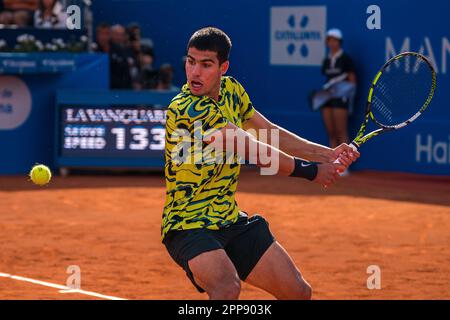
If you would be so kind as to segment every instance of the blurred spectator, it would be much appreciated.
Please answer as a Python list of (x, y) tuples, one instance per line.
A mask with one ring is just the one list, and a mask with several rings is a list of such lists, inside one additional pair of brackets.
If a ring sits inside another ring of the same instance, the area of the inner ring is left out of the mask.
[(136, 23), (132, 23), (127, 26), (128, 43), (129, 53), (134, 63), (130, 67), (130, 72), (132, 80), (132, 85), (133, 89), (138, 90), (142, 89), (142, 85), (140, 81), (140, 63), (141, 41), (141, 33), (140, 26)]
[(118, 24), (112, 26), (104, 22), (97, 25), (96, 32), (96, 42), (93, 46), (94, 51), (104, 53), (108, 53), (110, 58), (110, 89), (131, 89), (140, 90), (145, 89), (168, 90), (176, 91), (180, 89), (172, 84), (173, 78), (173, 67), (168, 64), (162, 65), (159, 71), (154, 68), (154, 58), (153, 41), (147, 38), (141, 39), (141, 30), (138, 24), (134, 23), (128, 25), (126, 29), (122, 25)]
[(153, 48), (146, 45), (141, 46), (140, 61), (141, 70), (140, 75), (140, 80), (142, 89), (155, 89), (158, 83), (158, 71), (153, 67), (154, 59), (154, 55)]
[(129, 44), (134, 54), (138, 57), (141, 47), (141, 33), (140, 26), (136, 23), (131, 23), (127, 28), (128, 37), (129, 41)]
[(125, 28), (121, 25), (120, 24), (116, 24), (111, 27), (111, 37), (112, 43), (118, 45), (122, 47), (125, 47), (127, 44), (127, 36)]
[(154, 49), (152, 48), (154, 48), (153, 41), (149, 38), (142, 38), (141, 41), (141, 48), (145, 46), (146, 47)]
[(96, 52), (104, 53), (108, 53), (110, 52), (111, 40), (111, 28), (109, 24), (105, 22), (102, 22), (97, 26), (96, 31), (96, 41), (93, 45), (93, 50)]
[(355, 69), (351, 57), (343, 51), (342, 46), (343, 37), (342, 32), (338, 29), (330, 29), (327, 33), (326, 40), (326, 44), (329, 50), (329, 54), (324, 60), (322, 66), (322, 73), (327, 77), (326, 82), (322, 89), (314, 93), (312, 97), (312, 106), (313, 110), (320, 110), (328, 135), (330, 147), (334, 148), (343, 143), (349, 143), (348, 130), (348, 117), (352, 111), (354, 98), (356, 87), (356, 80)]
[(39, 0), (39, 6), (38, 10), (34, 14), (34, 25), (36, 28), (51, 29), (62, 29), (66, 27), (67, 14), (62, 4), (57, 0)]
[(132, 85), (131, 68), (136, 64), (132, 57), (130, 49), (127, 46), (127, 36), (125, 28), (121, 25), (117, 24), (111, 27), (111, 32), (110, 61), (110, 85), (112, 89), (131, 89)]
[(39, 0), (3, 0), (3, 10), (0, 14), (0, 24), (7, 25), (15, 25), (19, 27), (25, 27), (33, 25), (33, 19), (34, 13), (38, 8), (38, 4)]
[(156, 87), (156, 90), (165, 91), (177, 91), (181, 90), (177, 87), (172, 84), (173, 79), (173, 75), (174, 71), (172, 66), (169, 64), (164, 64), (159, 68), (158, 75), (158, 83)]

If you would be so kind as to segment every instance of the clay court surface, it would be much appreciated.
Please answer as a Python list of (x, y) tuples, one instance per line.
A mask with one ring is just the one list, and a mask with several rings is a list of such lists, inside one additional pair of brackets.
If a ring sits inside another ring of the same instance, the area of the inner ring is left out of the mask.
[[(266, 217), (278, 241), (287, 249), (314, 290), (313, 299), (450, 299), (450, 178), (385, 173), (359, 172), (340, 180), (337, 185), (326, 190), (314, 184), (297, 179), (276, 177), (260, 177), (256, 170), (247, 169), (242, 171), (237, 197), (240, 208), (250, 214), (259, 213)], [(185, 276), (183, 270), (173, 262), (160, 241), (160, 221), (164, 198), (164, 179), (161, 174), (140, 175), (83, 175), (54, 178), (49, 186), (41, 188), (33, 185), (26, 176), (0, 177), (0, 273), (10, 274), (62, 285), (66, 284), (68, 265), (78, 265), (81, 270), (81, 289), (127, 299), (206, 299), (207, 295), (198, 293)], [(75, 293), (61, 293), (57, 289), (0, 276), (0, 299), (97, 299), (96, 297)], [(371, 265), (378, 265), (381, 269), (381, 290), (368, 290), (366, 268)], [(271, 295), (243, 283), (241, 299), (272, 299)]]

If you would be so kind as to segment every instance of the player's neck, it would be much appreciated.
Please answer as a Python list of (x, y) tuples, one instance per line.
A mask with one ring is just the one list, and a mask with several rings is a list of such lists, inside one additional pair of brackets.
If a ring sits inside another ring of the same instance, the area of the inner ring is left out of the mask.
[(213, 89), (207, 94), (206, 95), (210, 98), (216, 101), (217, 102), (219, 102), (220, 98), (220, 81), (218, 86), (217, 86)]
[(217, 103), (219, 100), (219, 93), (215, 94), (212, 94), (208, 95), (208, 97), (216, 101)]

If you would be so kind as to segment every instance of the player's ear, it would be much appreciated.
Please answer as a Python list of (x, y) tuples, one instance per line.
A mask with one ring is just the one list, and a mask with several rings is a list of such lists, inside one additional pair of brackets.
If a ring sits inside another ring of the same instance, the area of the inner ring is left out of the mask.
[(221, 75), (227, 74), (225, 73), (228, 71), (229, 65), (229, 60), (228, 60), (224, 62), (220, 65)]

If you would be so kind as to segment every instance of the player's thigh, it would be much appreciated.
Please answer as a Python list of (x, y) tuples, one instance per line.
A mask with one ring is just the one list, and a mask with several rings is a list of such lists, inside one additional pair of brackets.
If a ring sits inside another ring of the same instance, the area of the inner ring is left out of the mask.
[(240, 280), (237, 272), (232, 262), (223, 249), (218, 249), (216, 250), (208, 251), (200, 254), (188, 261), (189, 267), (197, 284), (209, 293), (215, 291), (219, 290), (224, 287), (240, 287)]
[(264, 254), (254, 268), (245, 281), (250, 284), (266, 291), (270, 293), (279, 299), (309, 299), (311, 296), (311, 288), (308, 283), (304, 280), (300, 272), (287, 252), (276, 240)]

